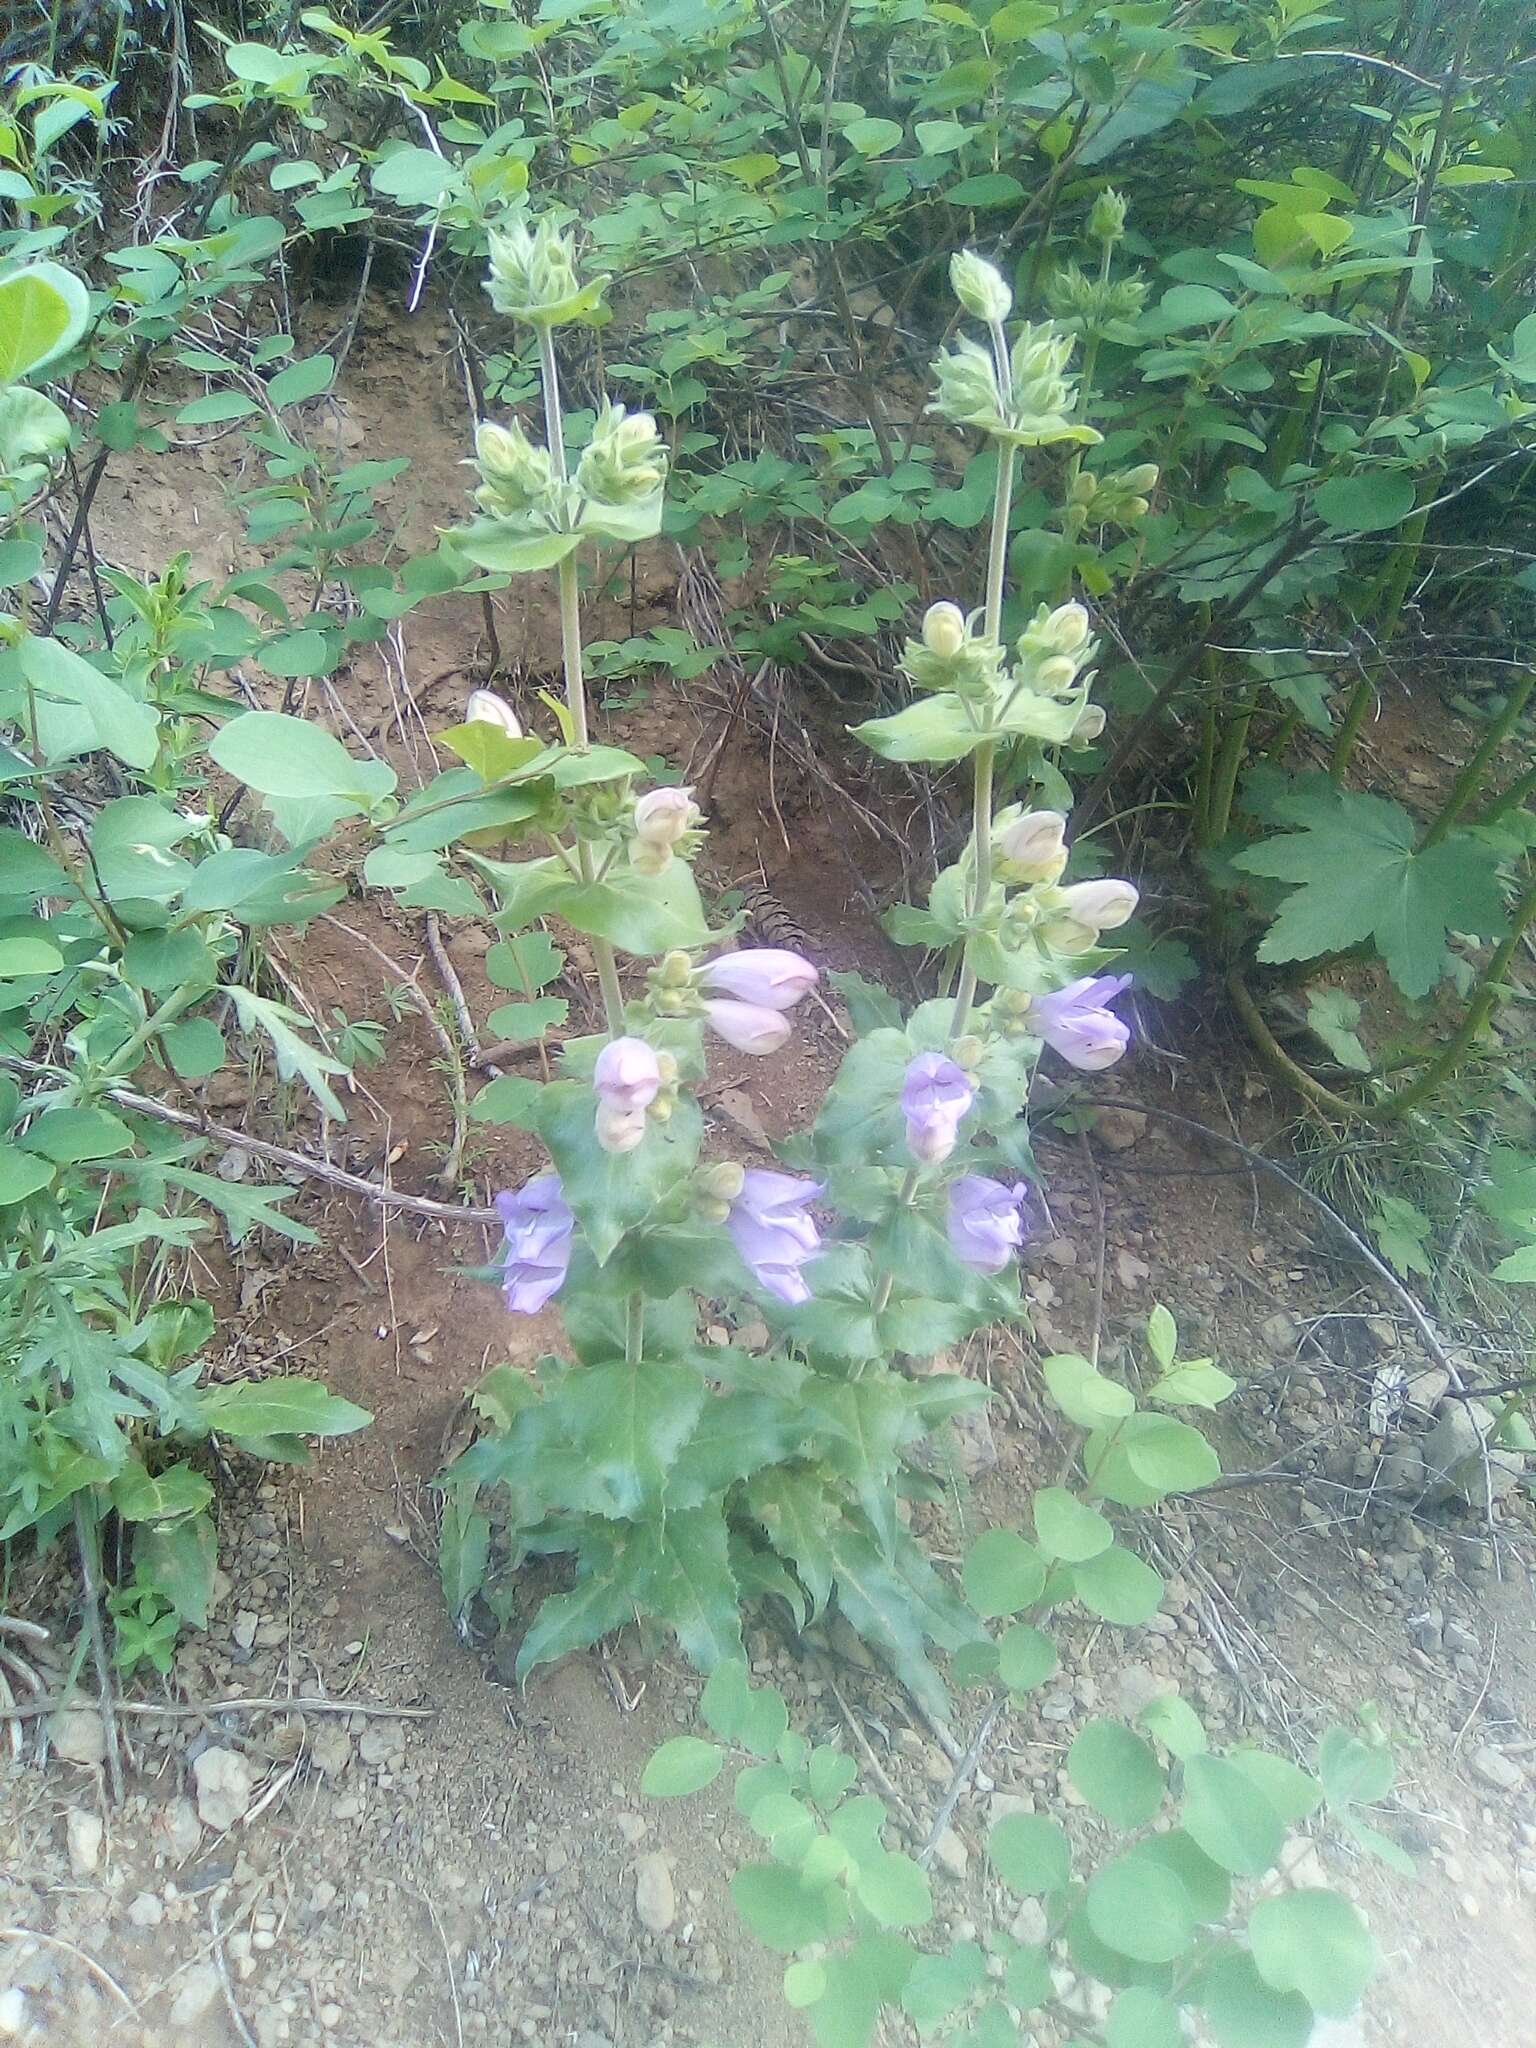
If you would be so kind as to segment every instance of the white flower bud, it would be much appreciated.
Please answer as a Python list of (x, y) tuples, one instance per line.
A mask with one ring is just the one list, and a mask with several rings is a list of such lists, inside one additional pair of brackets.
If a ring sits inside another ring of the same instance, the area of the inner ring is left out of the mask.
[(667, 461), (653, 416), (646, 412), (628, 413), (623, 406), (607, 401), (600, 412), (590, 440), (579, 461), (575, 480), (581, 495), (607, 505), (630, 505), (649, 497), (663, 486)]
[(1092, 950), (1098, 943), (1099, 933), (1097, 928), (1070, 916), (1052, 917), (1039, 925), (1039, 938), (1049, 950), (1066, 955), (1074, 955)]
[(671, 851), (694, 826), (701, 814), (693, 801), (691, 788), (668, 786), (650, 791), (638, 798), (634, 806), (633, 821), (636, 840)]
[(991, 325), (999, 324), (1008, 318), (1013, 304), (1012, 292), (995, 265), (970, 250), (955, 252), (950, 261), (950, 277), (953, 290), (963, 309), (974, 317)]
[(1088, 233), (1091, 238), (1102, 243), (1114, 243), (1123, 235), (1128, 205), (1123, 196), (1112, 188), (1105, 188), (1097, 197), (1091, 210), (1088, 223)]
[(1023, 813), (1003, 829), (997, 841), (997, 852), (1008, 878), (1023, 884), (1054, 882), (1062, 872), (1067, 858), (1064, 839), (1067, 820), (1062, 813), (1050, 810)]
[(595, 1129), (599, 1146), (607, 1153), (617, 1155), (633, 1151), (643, 1142), (647, 1129), (647, 1114), (644, 1108), (623, 1109), (601, 1099), (596, 1110)]
[(953, 657), (962, 650), (968, 637), (965, 618), (959, 607), (951, 602), (941, 601), (930, 606), (925, 613), (922, 624), (923, 645), (932, 653), (942, 657)]
[(1097, 740), (1105, 730), (1107, 719), (1104, 707), (1094, 704), (1085, 705), (1070, 734), (1070, 743), (1076, 746), (1085, 746)]
[(1135, 912), (1139, 900), (1138, 891), (1125, 880), (1104, 879), (1074, 884), (1059, 892), (1058, 905), (1060, 912), (1098, 931), (1117, 928), (1125, 924)]
[(1058, 654), (1047, 657), (1039, 664), (1033, 675), (1034, 686), (1043, 693), (1054, 694), (1071, 688), (1077, 677), (1077, 665), (1069, 656)]
[(523, 737), (521, 725), (511, 707), (496, 693), (482, 688), (478, 688), (470, 692), (466, 705), (465, 722), (483, 722), (500, 727), (510, 738), (517, 739)]
[(1090, 622), (1086, 609), (1080, 603), (1070, 602), (1052, 610), (1045, 622), (1047, 633), (1052, 643), (1059, 652), (1066, 655), (1074, 654), (1081, 650), (1089, 638)]

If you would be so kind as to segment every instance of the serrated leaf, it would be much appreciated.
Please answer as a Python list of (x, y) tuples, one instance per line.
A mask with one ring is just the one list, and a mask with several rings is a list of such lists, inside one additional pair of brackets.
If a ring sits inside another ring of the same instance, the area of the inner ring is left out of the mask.
[(1302, 828), (1234, 856), (1235, 867), (1294, 885), (1260, 944), (1259, 957), (1271, 963), (1307, 959), (1373, 941), (1399, 987), (1410, 997), (1426, 996), (1447, 969), (1447, 933), (1457, 931), (1495, 938), (1506, 924), (1496, 850), (1468, 832), (1454, 832), (1436, 845), (1416, 852), (1417, 827), (1402, 806), (1375, 795), (1336, 791), (1330, 796), (1304, 796), (1290, 807)]

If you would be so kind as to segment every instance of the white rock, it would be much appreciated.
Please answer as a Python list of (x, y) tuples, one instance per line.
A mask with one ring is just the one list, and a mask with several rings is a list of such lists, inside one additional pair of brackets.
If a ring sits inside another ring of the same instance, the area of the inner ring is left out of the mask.
[(963, 1880), (968, 1872), (969, 1852), (964, 1841), (953, 1828), (946, 1827), (939, 1836), (935, 1845), (934, 1857), (939, 1866), (948, 1874), (958, 1880)]
[(99, 1866), (104, 1832), (102, 1820), (96, 1815), (81, 1809), (70, 1809), (66, 1816), (66, 1833), (68, 1856), (71, 1872), (77, 1879), (93, 1875)]
[(164, 1903), (154, 1892), (144, 1891), (136, 1895), (127, 1906), (127, 1917), (134, 1926), (147, 1929), (159, 1926), (164, 1918)]
[(1520, 1768), (1512, 1759), (1490, 1746), (1482, 1746), (1473, 1752), (1469, 1760), (1472, 1775), (1490, 1789), (1508, 1794), (1518, 1791), (1524, 1782), (1524, 1775)]
[(1041, 1946), (1046, 1939), (1050, 1928), (1049, 1920), (1044, 1908), (1037, 1899), (1026, 1899), (1020, 1907), (1013, 1920), (1010, 1931), (1014, 1939), (1029, 1946)]
[(236, 1613), (232, 1627), (232, 1636), (237, 1646), (244, 1651), (250, 1651), (254, 1644), (260, 1618), (256, 1612), (244, 1608)]
[(652, 1852), (638, 1859), (636, 1866), (636, 1912), (641, 1924), (654, 1934), (662, 1934), (670, 1929), (676, 1918), (676, 1896), (671, 1872), (665, 1859), (660, 1853)]
[(231, 1828), (243, 1818), (251, 1802), (253, 1786), (251, 1770), (242, 1754), (224, 1747), (212, 1747), (200, 1753), (193, 1766), (198, 1816), (204, 1824), (220, 1833)]
[(210, 1961), (192, 1966), (182, 1976), (168, 2015), (173, 2026), (186, 2026), (200, 2019), (209, 2011), (220, 1994), (221, 1986), (217, 1969)]
[(28, 2029), (27, 1997), (25, 1991), (19, 1987), (12, 1986), (0, 1993), (0, 2038), (20, 2038)]
[(189, 1798), (178, 1796), (168, 1801), (153, 1817), (151, 1827), (157, 1845), (169, 1858), (178, 1863), (195, 1853), (201, 1841), (202, 1831), (194, 1804)]
[(65, 1761), (88, 1766), (100, 1766), (106, 1755), (105, 1729), (100, 1715), (94, 1707), (69, 1706), (57, 1711), (50, 1720), (50, 1738), (55, 1754)]

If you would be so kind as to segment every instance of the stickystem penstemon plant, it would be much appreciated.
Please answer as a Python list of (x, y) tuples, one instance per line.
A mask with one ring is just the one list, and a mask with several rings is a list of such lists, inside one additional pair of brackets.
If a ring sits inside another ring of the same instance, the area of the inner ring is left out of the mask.
[[(1019, 449), (1091, 443), (1095, 432), (1075, 417), (1066, 338), (1047, 324), (1005, 334), (1010, 297), (992, 267), (967, 254), (953, 268), (963, 308), (986, 325), (987, 345), (964, 339), (940, 359), (936, 411), (997, 445), (996, 514), (985, 603), (976, 615), (936, 603), (904, 655), (915, 703), (858, 732), (888, 759), (973, 763), (976, 819), (967, 851), (933, 886), (923, 937), (950, 956), (951, 989), (905, 1018), (882, 991), (854, 989), (856, 1039), (811, 1130), (780, 1149), (787, 1172), (700, 1157), (707, 1032), (752, 1055), (779, 1049), (816, 968), (782, 949), (718, 950), (692, 872), (700, 821), (687, 789), (635, 790), (642, 763), (590, 740), (582, 679), (577, 551), (585, 539), (635, 540), (658, 529), (664, 464), (653, 421), (605, 404), (574, 469), (565, 446), (555, 331), (597, 312), (603, 281), (580, 282), (570, 242), (548, 224), (514, 228), (492, 246), (492, 303), (538, 333), (546, 438), (483, 422), (477, 440), (479, 518), (444, 543), (491, 574), (557, 568), (567, 693), (556, 747), (522, 736), (509, 712), (475, 717), (446, 738), (477, 774), (423, 794), (385, 834), (385, 846), (468, 800), (471, 824), (540, 839), (546, 850), (516, 863), (471, 851), (513, 958), (536, 947), (533, 920), (554, 915), (588, 937), (603, 998), (604, 1032), (567, 1041), (559, 1079), (492, 1082), (479, 1109), (538, 1133), (553, 1167), (500, 1200), (508, 1242), (500, 1274), (514, 1312), (560, 1301), (571, 1357), (546, 1359), (533, 1379), (499, 1368), (476, 1397), (491, 1430), (449, 1470), (443, 1570), (456, 1608), (484, 1584), (506, 1614), (513, 1568), (532, 1553), (572, 1554), (576, 1583), (544, 1601), (519, 1650), (523, 1672), (640, 1614), (666, 1624), (701, 1666), (739, 1653), (741, 1601), (775, 1592), (802, 1623), (832, 1602), (936, 1709), (946, 1698), (925, 1646), (955, 1650), (975, 1636), (975, 1620), (910, 1537), (897, 1505), (926, 1484), (903, 1454), (982, 1392), (963, 1377), (918, 1366), (978, 1327), (1021, 1312), (1014, 1257), (1028, 1229), (1026, 1097), (1043, 1042), (1089, 1070), (1117, 1059), (1129, 1033), (1108, 1007), (1123, 982), (1101, 974), (1100, 934), (1130, 916), (1137, 892), (1119, 880), (1067, 884), (1063, 814), (992, 806), (993, 767), (1004, 744), (1042, 761), (1090, 716), (1090, 620), (1075, 602), (1035, 613), (1011, 649), (1002, 640), (1008, 512)], [(701, 1345), (699, 1300), (748, 1298), (770, 1322), (770, 1345)], [(618, 956), (649, 963), (626, 989)]]

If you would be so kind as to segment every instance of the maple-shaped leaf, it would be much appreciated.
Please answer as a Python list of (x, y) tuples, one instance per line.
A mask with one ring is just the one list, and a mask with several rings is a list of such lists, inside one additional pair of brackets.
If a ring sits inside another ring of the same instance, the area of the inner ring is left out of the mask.
[(1372, 940), (1398, 986), (1411, 998), (1427, 995), (1448, 967), (1446, 935), (1453, 931), (1485, 938), (1497, 936), (1506, 925), (1495, 850), (1472, 832), (1457, 832), (1424, 851), (1415, 851), (1417, 828), (1409, 812), (1387, 798), (1313, 787), (1292, 792), (1279, 808), (1286, 821), (1300, 828), (1236, 856), (1234, 866), (1296, 886), (1282, 904), (1259, 949), (1258, 958), (1269, 963), (1308, 959)]

